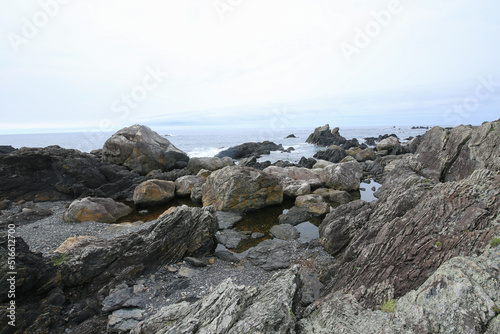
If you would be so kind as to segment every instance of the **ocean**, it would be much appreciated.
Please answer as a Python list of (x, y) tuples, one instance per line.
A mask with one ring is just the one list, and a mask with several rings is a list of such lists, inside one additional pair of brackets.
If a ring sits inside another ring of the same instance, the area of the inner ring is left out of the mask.
[[(150, 127), (155, 131), (166, 138), (178, 148), (184, 151), (191, 157), (210, 157), (227, 148), (247, 142), (259, 142), (268, 140), (278, 144), (282, 144), (284, 148), (293, 147), (293, 152), (273, 152), (269, 155), (263, 156), (260, 161), (270, 160), (272, 162), (279, 160), (285, 160), (297, 163), (301, 157), (312, 157), (318, 150), (325, 149), (305, 142), (308, 136), (313, 132), (315, 128), (266, 128), (262, 129), (252, 128), (217, 129), (213, 128), (194, 128), (180, 127), (176, 128)], [(55, 145), (70, 149), (75, 149), (86, 152), (101, 148), (105, 141), (115, 132), (74, 132), (72, 133), (52, 133), (0, 135), (0, 145), (10, 145), (16, 148), (27, 147), (43, 147)], [(384, 134), (396, 134), (401, 140), (423, 134), (428, 130), (421, 129), (411, 129), (411, 127), (388, 127), (346, 127), (340, 128), (340, 134), (348, 139), (357, 138), (361, 144), (366, 137), (377, 137)], [(284, 138), (293, 133), (297, 138)]]

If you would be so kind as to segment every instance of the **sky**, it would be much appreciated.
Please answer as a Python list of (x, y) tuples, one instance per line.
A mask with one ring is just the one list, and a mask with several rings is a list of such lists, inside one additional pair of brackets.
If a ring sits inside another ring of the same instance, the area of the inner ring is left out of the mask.
[(137, 123), (150, 125), (210, 127), (281, 127), (318, 126), (328, 123), (333, 126), (406, 125), (439, 125), (478, 124), (500, 118), (500, 2), (493, 0), (164, 0), (25, 0), (4, 2), (0, 14), (0, 134), (79, 131), (110, 131)]

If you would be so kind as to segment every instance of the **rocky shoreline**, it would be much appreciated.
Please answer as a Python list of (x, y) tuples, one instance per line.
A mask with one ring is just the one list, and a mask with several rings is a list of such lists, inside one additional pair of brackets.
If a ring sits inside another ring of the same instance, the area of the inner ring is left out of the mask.
[[(452, 129), (432, 128), (424, 135), (401, 142), (395, 135), (346, 140), (337, 128), (317, 127), (306, 142), (326, 148), (312, 157), (304, 157), (298, 164), (258, 162), (257, 158), (284, 147), (270, 142), (246, 143), (229, 149), (215, 157), (191, 158), (146, 126), (135, 125), (116, 132), (101, 149), (88, 154), (55, 146), (44, 148), (0, 148), (0, 256), (2, 261), (0, 291), (2, 333), (419, 333), (496, 333), (500, 332), (500, 168), (500, 120), (476, 126), (460, 126)], [(16, 226), (16, 327), (7, 324), (9, 303), (7, 226)], [(373, 203), (359, 199), (361, 184), (370, 179), (382, 184)], [(276, 212), (264, 229), (258, 213), (283, 205), (284, 201), (290, 204)], [(298, 230), (305, 223), (317, 229), (318, 239), (302, 239)], [(252, 246), (242, 251), (238, 248), (250, 239)], [(148, 219), (126, 219), (142, 214)], [(179, 205), (177, 198), (192, 204)]]

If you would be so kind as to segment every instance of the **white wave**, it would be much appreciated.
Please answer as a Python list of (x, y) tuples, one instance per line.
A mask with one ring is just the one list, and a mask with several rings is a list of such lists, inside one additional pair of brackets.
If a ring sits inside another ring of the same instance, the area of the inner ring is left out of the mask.
[(202, 148), (188, 152), (188, 156), (192, 158), (193, 157), (212, 157), (214, 156), (225, 149), (226, 148)]

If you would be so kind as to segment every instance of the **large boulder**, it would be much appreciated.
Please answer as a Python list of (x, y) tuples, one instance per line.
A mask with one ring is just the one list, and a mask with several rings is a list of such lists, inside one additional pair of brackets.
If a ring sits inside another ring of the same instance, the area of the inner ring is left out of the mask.
[(134, 189), (133, 200), (135, 205), (148, 206), (152, 206), (164, 204), (172, 200), (175, 196), (175, 183), (171, 181), (166, 181), (153, 179), (144, 182), (137, 186), (135, 190)]
[(260, 157), (261, 155), (265, 155), (270, 154), (271, 151), (284, 151), (284, 147), (280, 144), (278, 145), (272, 142), (268, 141), (262, 142), (249, 142), (239, 145), (232, 147), (222, 151), (216, 155), (217, 158), (221, 158), (228, 157), (234, 159), (240, 159), (252, 157)]
[(339, 190), (343, 190), (348, 191), (355, 190), (359, 189), (361, 179), (363, 175), (363, 170), (361, 165), (357, 162), (348, 162), (331, 165), (325, 167), (320, 175), (322, 180), (327, 187), (333, 188)]
[(203, 206), (214, 205), (219, 211), (243, 211), (251, 209), (258, 209), (266, 206), (283, 203), (283, 190), (277, 179), (264, 172), (248, 167), (230, 166), (214, 172), (209, 176), (206, 182), (202, 187), (203, 201)]
[(166, 139), (146, 126), (136, 124), (132, 126), (121, 129), (105, 142), (102, 151), (104, 160), (118, 165), (122, 165), (142, 175), (158, 169), (165, 171), (177, 168), (185, 167), (189, 159), (186, 153), (178, 149)]
[(194, 157), (189, 160), (187, 167), (190, 172), (195, 175), (201, 170), (205, 170), (214, 171), (222, 168), (228, 166), (234, 165), (233, 160), (229, 157), (223, 157), (222, 159), (217, 157)]
[(22, 148), (0, 156), (0, 200), (9, 199), (13, 201), (26, 200), (42, 201), (67, 200), (85, 196), (104, 197), (110, 197), (116, 199), (126, 198), (130, 196), (135, 186), (144, 180), (138, 174), (131, 172), (124, 167), (101, 161), (93, 155), (75, 150), (64, 149), (58, 146), (50, 146), (45, 148)]
[(327, 147), (333, 145), (341, 146), (347, 142), (346, 138), (342, 137), (339, 132), (339, 128), (335, 128), (332, 131), (327, 123), (326, 125), (316, 128), (312, 134), (307, 138), (306, 142), (312, 144), (320, 146)]
[(342, 148), (336, 145), (332, 145), (327, 148), (327, 149), (323, 151), (318, 151), (315, 155), (314, 153), (314, 158), (323, 160), (328, 161), (334, 163), (338, 163), (344, 159), (347, 155), (346, 151)]
[(185, 196), (191, 196), (193, 189), (197, 188), (201, 188), (201, 186), (205, 183), (205, 179), (203, 177), (196, 175), (187, 175), (179, 178), (175, 180), (175, 194), (180, 197)]
[(396, 151), (397, 152), (401, 145), (398, 138), (396, 137), (391, 136), (387, 138), (380, 141), (377, 145), (377, 151), (383, 151), (394, 152), (389, 154), (395, 154)]
[(87, 197), (80, 200), (75, 200), (64, 213), (63, 218), (65, 222), (79, 222), (92, 221), (104, 223), (114, 223), (120, 218), (132, 213), (132, 209), (123, 203), (117, 202), (110, 198), (93, 198)]
[(498, 305), (500, 301), (500, 293), (497, 284), (499, 278), (500, 254), (499, 250), (490, 250), (478, 257), (455, 257), (446, 262), (415, 291), (411, 291), (396, 301), (389, 296), (381, 302), (378, 308), (389, 301), (393, 303), (393, 309), (386, 307), (384, 311), (367, 309), (357, 302), (355, 296), (338, 293), (331, 294), (308, 307), (298, 325), (299, 332), (310, 333), (353, 333), (357, 334), (372, 333), (385, 333), (389, 334), (406, 333), (410, 334), (433, 333), (498, 333), (499, 325)]
[(195, 303), (182, 302), (162, 308), (158, 313), (143, 321), (133, 330), (132, 334), (161, 333), (166, 334), (195, 333), (215, 333), (219, 334), (242, 333), (263, 333), (267, 334), (276, 333), (283, 334), (294, 333), (295, 321), (294, 314), (297, 310), (301, 297), (302, 280), (298, 265), (289, 270), (277, 273), (264, 285), (256, 287), (247, 287), (234, 284), (231, 279), (227, 279), (216, 287), (211, 293)]
[(316, 189), (322, 185), (322, 181), (320, 177), (315, 173), (309, 169), (301, 167), (286, 167), (270, 166), (266, 168), (265, 167), (264, 172), (274, 175), (280, 179), (285, 177), (290, 178), (301, 183), (307, 183), (312, 189)]
[(295, 206), (304, 210), (312, 214), (313, 216), (318, 217), (322, 216), (330, 212), (330, 205), (324, 201), (323, 197), (319, 195), (313, 194), (308, 194), (310, 195), (305, 195), (297, 197), (295, 201)]
[(334, 204), (345, 204), (351, 201), (351, 195), (346, 191), (337, 190), (326, 188), (320, 188), (316, 190), (313, 193), (322, 197), (327, 201)]

